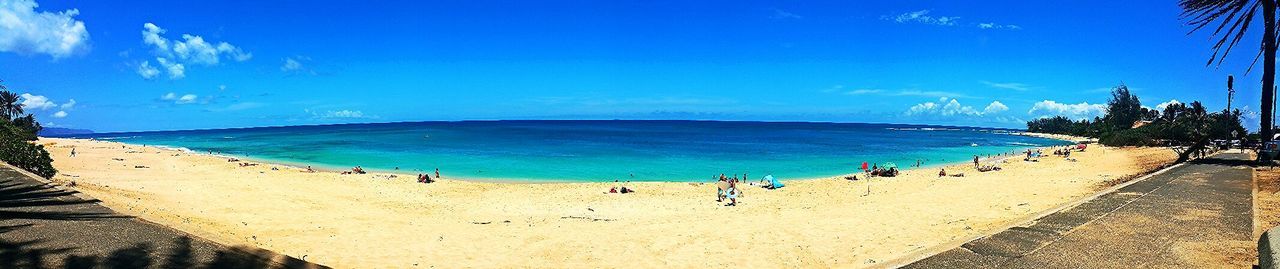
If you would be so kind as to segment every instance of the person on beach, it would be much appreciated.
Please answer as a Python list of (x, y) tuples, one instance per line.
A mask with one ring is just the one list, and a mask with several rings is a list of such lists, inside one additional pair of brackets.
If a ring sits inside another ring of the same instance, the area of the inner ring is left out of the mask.
[(728, 187), (726, 192), (726, 196), (730, 201), (730, 203), (725, 205), (728, 206), (736, 206), (736, 197), (737, 199), (739, 193), (737, 189), (736, 184), (733, 180), (728, 182)]
[(307, 166), (306, 171), (308, 173), (314, 173), (315, 171), (311, 166)]
[(716, 183), (717, 191), (717, 202), (722, 202), (725, 197), (726, 197), (729, 186), (729, 184), (726, 177), (722, 174), (719, 179)]
[(76, 148), (74, 147), (73, 146), (70, 153), (70, 157), (75, 157), (76, 153)]
[(440, 172), (438, 168), (435, 168), (435, 178), (439, 179), (440, 177)]
[(613, 186), (608, 192), (609, 193), (618, 193), (619, 190), (618, 189), (619, 181), (615, 179)]
[(943, 177), (947, 176), (947, 174), (945, 170), (945, 168), (944, 168), (942, 169), (941, 169), (939, 173), (939, 177)]
[(979, 167), (979, 158), (976, 154), (973, 158), (973, 161), (975, 168)]
[[(623, 194), (632, 193), (636, 192), (635, 191), (635, 190), (627, 188), (625, 185), (622, 185), (619, 192)], [(630, 184), (630, 181), (627, 181), (626, 184)]]
[(433, 183), (434, 181), (430, 176), (429, 174), (420, 174), (418, 179), (420, 183)]

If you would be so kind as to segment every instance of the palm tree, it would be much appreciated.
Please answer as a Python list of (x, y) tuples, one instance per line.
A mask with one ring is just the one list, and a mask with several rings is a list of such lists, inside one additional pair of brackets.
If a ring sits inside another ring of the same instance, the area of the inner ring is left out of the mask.
[(12, 92), (5, 90), (0, 90), (0, 115), (4, 116), (6, 120), (11, 120), (18, 115), (21, 115), (24, 111), (18, 95)]
[(1183, 10), (1182, 17), (1189, 20), (1187, 24), (1194, 27), (1193, 32), (1212, 25), (1216, 25), (1213, 35), (1220, 38), (1213, 47), (1214, 52), (1206, 65), (1221, 64), (1224, 58), (1246, 33), (1257, 11), (1261, 8), (1264, 30), (1259, 52), (1249, 67), (1250, 71), (1260, 57), (1263, 61), (1262, 90), (1261, 105), (1262, 109), (1261, 126), (1261, 138), (1263, 142), (1270, 141), (1274, 132), (1272, 121), (1273, 100), (1275, 92), (1274, 77), (1275, 77), (1277, 24), (1276, 14), (1277, 0), (1180, 0), (1179, 5)]

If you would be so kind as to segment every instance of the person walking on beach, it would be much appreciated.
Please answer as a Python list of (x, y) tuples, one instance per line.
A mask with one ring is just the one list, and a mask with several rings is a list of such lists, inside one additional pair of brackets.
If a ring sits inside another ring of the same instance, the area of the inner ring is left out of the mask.
[(724, 206), (736, 206), (736, 199), (739, 195), (736, 184), (736, 180), (728, 182), (727, 198), (730, 200), (730, 203)]
[(973, 161), (975, 168), (979, 167), (979, 158), (976, 154), (973, 158)]
[(75, 147), (72, 147), (70, 154), (70, 157), (75, 157), (76, 153), (76, 151)]
[(716, 183), (717, 191), (717, 202), (722, 202), (726, 196), (728, 191), (729, 185), (726, 177), (722, 174), (719, 179)]
[(438, 168), (435, 168), (435, 176), (438, 180), (440, 177), (440, 173)]

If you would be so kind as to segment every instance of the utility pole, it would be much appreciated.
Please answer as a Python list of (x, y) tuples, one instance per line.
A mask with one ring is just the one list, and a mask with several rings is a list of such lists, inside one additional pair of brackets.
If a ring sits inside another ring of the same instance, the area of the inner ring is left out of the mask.
[(1227, 107), (1226, 111), (1228, 115), (1229, 114), (1231, 113), (1231, 106), (1234, 92), (1233, 83), (1234, 79), (1232, 74), (1228, 76), (1227, 84), (1228, 94)]

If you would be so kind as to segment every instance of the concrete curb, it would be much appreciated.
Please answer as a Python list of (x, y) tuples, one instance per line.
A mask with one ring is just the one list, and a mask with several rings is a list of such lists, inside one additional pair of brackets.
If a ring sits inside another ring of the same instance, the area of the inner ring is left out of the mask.
[(1280, 268), (1280, 245), (1280, 227), (1276, 227), (1264, 232), (1260, 237), (1258, 243), (1258, 268), (1265, 269), (1275, 269)]
[[(870, 268), (900, 268), (961, 246), (967, 243), (993, 235), (1011, 228), (1033, 224), (1035, 221), (1057, 212), (1078, 206), (1084, 203), (1110, 193), (1145, 180), (1178, 167), (1185, 166), (1187, 162), (1172, 165), (1117, 185), (1108, 188), (1088, 196), (1071, 201), (1057, 207), (1051, 208), (1011, 222), (1007, 225), (992, 229), (986, 233), (966, 238), (959, 239), (917, 251), (892, 260), (877, 264)], [(1215, 153), (1205, 157), (1218, 155)]]

